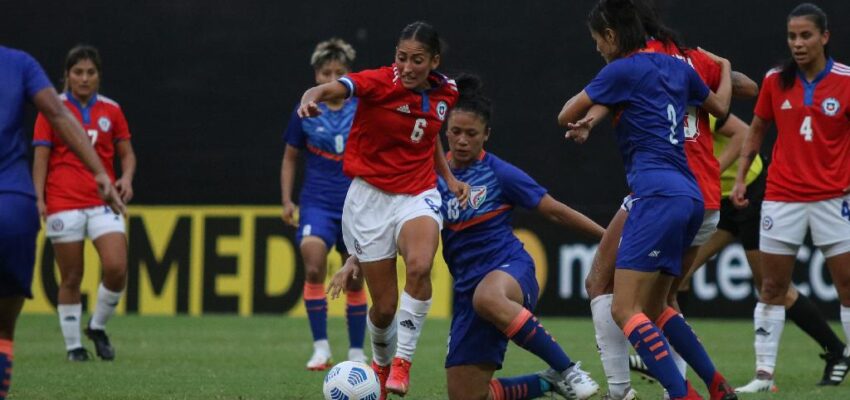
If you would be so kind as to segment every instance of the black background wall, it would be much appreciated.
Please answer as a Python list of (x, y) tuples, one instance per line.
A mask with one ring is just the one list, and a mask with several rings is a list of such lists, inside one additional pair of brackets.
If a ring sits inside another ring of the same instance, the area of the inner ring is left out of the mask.
[[(487, 149), (518, 165), (550, 190), (553, 195), (606, 225), (627, 190), (621, 162), (607, 123), (583, 146), (565, 142), (554, 118), (565, 100), (582, 88), (603, 65), (584, 23), (592, 1), (333, 1), (293, 2), (249, 0), (237, 1), (0, 1), (0, 44), (25, 50), (35, 56), (58, 86), (65, 52), (78, 42), (93, 44), (101, 50), (104, 64), (102, 93), (120, 102), (129, 121), (139, 162), (135, 202), (142, 204), (274, 204), (280, 201), (279, 170), (282, 148), (281, 133), (298, 98), (314, 81), (308, 59), (316, 42), (334, 36), (345, 38), (357, 48), (356, 70), (391, 64), (398, 32), (409, 22), (426, 19), (438, 28), (448, 45), (442, 69), (449, 74), (465, 71), (480, 74), (494, 103), (493, 133)], [(732, 60), (733, 67), (760, 82), (765, 71), (788, 55), (785, 39), (785, 17), (798, 1), (659, 1), (666, 23), (680, 32), (688, 45), (705, 47)], [(832, 53), (836, 59), (850, 63), (847, 17), (850, 13), (850, 2), (834, 0), (818, 2), (831, 17)], [(547, 245), (551, 265), (557, 258), (557, 244), (580, 239), (527, 213), (518, 214), (517, 225), (533, 227)], [(748, 121), (755, 101), (737, 101), (733, 110)], [(553, 300), (546, 307), (562, 309), (565, 303)]]

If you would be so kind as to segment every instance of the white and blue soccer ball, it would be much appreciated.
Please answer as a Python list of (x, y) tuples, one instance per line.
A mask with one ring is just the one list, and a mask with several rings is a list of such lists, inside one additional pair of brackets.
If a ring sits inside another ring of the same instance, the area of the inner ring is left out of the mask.
[(378, 400), (380, 397), (380, 383), (377, 374), (367, 365), (363, 363), (354, 361), (345, 361), (336, 365), (329, 371), (324, 380), (323, 389), (324, 396), (326, 400)]

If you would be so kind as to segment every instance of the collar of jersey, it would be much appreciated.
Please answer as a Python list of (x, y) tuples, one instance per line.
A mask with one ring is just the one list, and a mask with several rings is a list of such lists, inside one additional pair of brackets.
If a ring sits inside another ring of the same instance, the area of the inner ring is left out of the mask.
[(90, 111), (92, 106), (96, 103), (98, 95), (96, 91), (89, 100), (86, 105), (82, 105), (71, 93), (66, 91), (65, 94), (70, 103), (76, 107), (80, 113), (82, 117), (84, 125), (90, 123)]
[(817, 84), (826, 77), (833, 67), (834, 62), (832, 58), (828, 57), (826, 61), (825, 68), (816, 75), (814, 79), (810, 82), (807, 81), (803, 72), (798, 69), (798, 77), (800, 80), (804, 90), (804, 105), (808, 106), (813, 104), (814, 92)]
[[(483, 161), (487, 153), (483, 148), (481, 152), (478, 157), (478, 162)], [(446, 153), (446, 157), (447, 161), (451, 161), (452, 159), (452, 152), (450, 151)], [(450, 168), (454, 171), (458, 171), (467, 169), (478, 163), (474, 163), (469, 166), (465, 168), (461, 169), (455, 168)]]

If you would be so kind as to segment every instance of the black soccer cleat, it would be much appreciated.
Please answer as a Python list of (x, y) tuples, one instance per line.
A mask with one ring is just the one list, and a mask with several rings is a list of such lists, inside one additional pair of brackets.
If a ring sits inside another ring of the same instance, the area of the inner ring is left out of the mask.
[(649, 370), (648, 366), (644, 362), (639, 355), (629, 355), (629, 368), (631, 371), (639, 373), (641, 378), (645, 380), (650, 384), (655, 383), (656, 379)]
[(96, 329), (92, 329), (89, 324), (84, 331), (86, 336), (94, 342), (97, 356), (106, 361), (112, 361), (115, 357), (114, 349), (110, 343), (109, 339), (104, 330)]
[(819, 386), (836, 386), (842, 383), (850, 370), (850, 358), (841, 353), (825, 353), (820, 355), (821, 358), (825, 360), (826, 364), (821, 381), (816, 384)]
[(90, 361), (92, 357), (90, 352), (82, 346), (78, 348), (72, 349), (67, 351), (67, 358), (69, 361), (80, 362)]

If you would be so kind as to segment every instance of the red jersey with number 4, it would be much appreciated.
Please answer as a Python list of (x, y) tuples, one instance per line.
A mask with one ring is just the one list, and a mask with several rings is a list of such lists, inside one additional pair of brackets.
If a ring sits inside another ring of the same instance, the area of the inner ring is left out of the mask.
[(769, 168), (765, 200), (792, 202), (809, 202), (835, 198), (843, 195), (843, 190), (850, 185), (850, 110), (850, 67), (829, 59), (825, 68), (810, 83), (798, 74), (791, 89), (785, 90), (781, 87), (780, 69), (772, 69), (765, 76), (754, 112), (756, 116), (766, 121), (775, 121), (778, 134)]
[(453, 80), (433, 71), (428, 78), (432, 88), (421, 92), (406, 89), (401, 83), (397, 68), (393, 66), (348, 74), (338, 80), (348, 88), (349, 95), (358, 97), (359, 103), (350, 132), (343, 161), (343, 172), (350, 177), (359, 177), (379, 189), (390, 193), (415, 195), (437, 186), (434, 160), (435, 148), (439, 133), (450, 108), (454, 105), (458, 97), (457, 88)]
[[(719, 164), (713, 153), (713, 141), (710, 126), (708, 113), (701, 108), (689, 105), (684, 121), (684, 130), (686, 142), (685, 148), (688, 164), (697, 181), (704, 200), (706, 210), (719, 210), (720, 206), (721, 192)], [(720, 66), (704, 53), (695, 49), (685, 49), (685, 55), (672, 43), (666, 43), (656, 40), (648, 40), (647, 47), (657, 52), (664, 53), (683, 60), (693, 67), (705, 84), (715, 93), (718, 89), (722, 72)]]
[[(56, 133), (43, 115), (39, 114), (36, 121), (33, 142), (33, 146), (46, 146), (51, 148), (44, 194), (48, 214), (69, 210), (92, 207), (105, 204), (100, 197), (92, 174)], [(115, 180), (113, 167), (114, 143), (120, 140), (130, 140), (130, 134), (125, 117), (118, 103), (102, 95), (96, 95), (85, 105), (80, 104), (76, 99), (63, 93), (60, 98), (81, 124), (88, 135), (106, 171), (112, 180)]]

